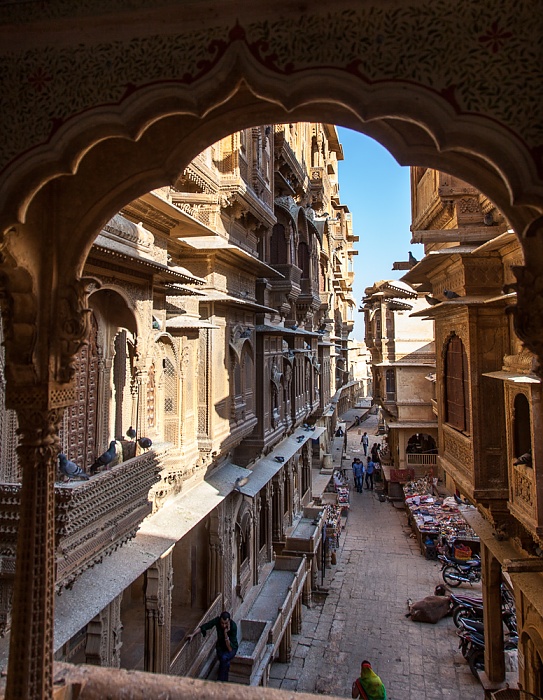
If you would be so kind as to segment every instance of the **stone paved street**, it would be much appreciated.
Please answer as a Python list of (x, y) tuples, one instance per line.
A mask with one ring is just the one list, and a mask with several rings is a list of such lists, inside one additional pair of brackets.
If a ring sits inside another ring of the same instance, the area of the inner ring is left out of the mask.
[[(365, 490), (361, 495), (351, 490), (351, 506), (338, 551), (337, 563), (327, 585), (330, 592), (323, 601), (315, 602), (312, 609), (304, 608), (302, 635), (293, 636), (292, 659), (290, 664), (274, 664), (271, 670), (270, 685), (277, 688), (351, 697), (351, 683), (358, 674), (361, 660), (367, 658), (385, 683), (389, 700), (482, 700), (484, 693), (460, 653), (452, 619), (446, 617), (436, 625), (416, 623), (405, 617), (407, 599), (418, 600), (433, 592), (435, 585), (442, 582), (438, 563), (424, 559), (410, 531), (404, 511), (387, 502), (380, 502), (374, 492)], [(348, 453), (351, 458), (357, 455), (360, 439), (357, 428), (348, 431)], [(377, 417), (371, 415), (360, 427), (370, 435), (370, 445), (376, 439)], [(344, 417), (348, 424), (361, 411), (350, 411)], [(480, 595), (480, 585), (470, 589)]]

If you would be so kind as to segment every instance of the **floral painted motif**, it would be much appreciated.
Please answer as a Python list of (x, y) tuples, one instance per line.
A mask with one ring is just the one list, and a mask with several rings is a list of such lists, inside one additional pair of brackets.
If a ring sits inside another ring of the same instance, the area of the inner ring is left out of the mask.
[[(364, 85), (406, 84), (424, 87), (445, 99), (456, 113), (482, 114), (515, 132), (535, 153), (543, 147), (543, 125), (540, 119), (540, 88), (543, 83), (543, 61), (539, 60), (540, 28), (534, 19), (536, 0), (480, 0), (458, 0), (452, 13), (449, 0), (429, 0), (412, 4), (374, 3), (352, 3), (351, 8), (324, 11), (322, 3), (311, 13), (263, 14), (263, 20), (244, 23), (243, 19), (207, 29), (187, 29), (181, 18), (176, 26), (161, 35), (139, 35), (102, 43), (98, 39), (58, 43), (17, 49), (3, 56), (3, 89), (0, 95), (2, 139), (0, 146), (0, 171), (19, 154), (46, 142), (59, 126), (96, 106), (118, 105), (140, 90), (160, 85), (183, 88), (202, 80), (233, 52), (249, 51), (255, 61), (269, 72), (292, 77), (292, 85), (309, 71), (341, 70), (359, 78)], [(0, 6), (0, 21), (24, 24), (35, 20), (86, 17), (90, 25), (86, 37), (93, 37), (92, 17), (97, 14), (105, 24), (110, 13), (148, 8), (156, 12), (172, 0), (80, 0), (49, 0), (45, 3), (23, 0)]]
[(478, 38), (480, 42), (487, 45), (493, 53), (496, 53), (503, 48), (507, 40), (513, 38), (513, 33), (504, 29), (499, 27), (498, 22), (493, 22), (488, 32)]

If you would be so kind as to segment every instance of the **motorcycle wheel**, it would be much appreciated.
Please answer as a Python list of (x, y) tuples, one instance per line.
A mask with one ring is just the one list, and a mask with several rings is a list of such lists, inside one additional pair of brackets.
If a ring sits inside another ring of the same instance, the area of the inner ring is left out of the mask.
[(452, 615), (454, 624), (457, 628), (461, 628), (460, 618), (469, 619), (476, 619), (471, 610), (462, 606), (457, 606), (459, 607), (455, 608)]
[(472, 649), (472, 650), (467, 659), (471, 671), (475, 678), (479, 680), (479, 671), (484, 670), (484, 651), (481, 649)]
[(464, 639), (462, 639), (460, 645), (460, 649), (463, 657), (467, 660), (470, 653), (471, 653), (472, 649), (471, 643)]
[(446, 566), (442, 572), (442, 576), (445, 583), (450, 587), (457, 587), (461, 585), (461, 581), (451, 577), (451, 574), (459, 575), (458, 569), (454, 566)]

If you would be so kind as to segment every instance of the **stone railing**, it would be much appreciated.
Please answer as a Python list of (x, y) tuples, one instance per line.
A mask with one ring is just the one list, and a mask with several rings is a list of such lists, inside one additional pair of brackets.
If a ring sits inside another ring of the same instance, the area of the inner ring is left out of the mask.
[(406, 464), (408, 467), (423, 466), (437, 466), (437, 454), (428, 454), (406, 453)]
[(533, 467), (522, 464), (514, 465), (510, 466), (509, 476), (510, 480), (510, 491), (509, 510), (526, 528), (530, 532), (537, 537), (543, 536), (543, 517), (538, 508), (536, 478)]
[(278, 610), (278, 614), (273, 624), (269, 634), (269, 643), (276, 645), (281, 639), (287, 626), (290, 622), (295, 605), (302, 593), (307, 574), (307, 559), (296, 557), (279, 557), (276, 558), (274, 569), (276, 571), (292, 571), (294, 574), (292, 582), (289, 586), (287, 594), (284, 600)]
[[(167, 698), (171, 700), (206, 700), (219, 697), (223, 700), (292, 700), (293, 692), (267, 687), (256, 687), (240, 685), (236, 683), (217, 683), (199, 679), (147, 673), (140, 671), (128, 671), (123, 669), (84, 665), (72, 665), (64, 663), (54, 663), (54, 684), (53, 696), (54, 700), (64, 700), (69, 697), (92, 698), (108, 698), (108, 700), (124, 700), (128, 697), (155, 700)], [(299, 692), (295, 694), (297, 700), (322, 700), (323, 696)], [(5, 697), (6, 677), (0, 679), (0, 699)]]
[(302, 271), (300, 268), (295, 265), (291, 264), (273, 264), (273, 267), (285, 277), (285, 279), (298, 286), (300, 286)]
[(83, 482), (74, 482), (55, 485), (56, 515), (56, 590), (70, 586), (83, 571), (92, 566), (134, 536), (143, 519), (150, 514), (149, 490), (159, 479), (160, 462), (155, 451), (149, 451), (124, 462)]
[[(187, 676), (191, 671), (205, 648), (210, 648), (215, 644), (216, 638), (216, 634), (209, 634), (204, 638), (200, 634), (190, 641), (185, 641), (171, 659), (170, 670), (170, 675), (181, 676)], [(196, 629), (210, 620), (220, 615), (223, 608), (222, 594), (219, 594), (208, 609), (204, 615), (194, 627)]]

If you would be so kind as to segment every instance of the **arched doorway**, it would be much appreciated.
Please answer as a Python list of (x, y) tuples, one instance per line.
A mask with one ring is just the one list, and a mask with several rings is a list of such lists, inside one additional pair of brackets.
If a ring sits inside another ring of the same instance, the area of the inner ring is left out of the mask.
[[(243, 2), (236, 4), (244, 25), (226, 9), (193, 18), (181, 9), (141, 1), (135, 11), (124, 12), (111, 3), (109, 16), (85, 14), (85, 43), (80, 43), (80, 17), (71, 17), (68, 6), (33, 7), (26, 3), (12, 3), (4, 13), (3, 50), (11, 53), (6, 65), (9, 86), (5, 89), (4, 136), (0, 158), (0, 228), (4, 242), (1, 271), (7, 298), (23, 300), (21, 317), (6, 318), (7, 323), (22, 321), (8, 329), (8, 402), (15, 407), (22, 388), (33, 388), (37, 376), (47, 379), (55, 358), (62, 367), (89, 330), (80, 319), (86, 296), (78, 277), (97, 230), (127, 202), (152, 189), (169, 183), (205, 146), (245, 126), (312, 119), (349, 126), (379, 140), (401, 163), (440, 168), (474, 185), (492, 199), (511, 222), (522, 241), (529, 269), (519, 272), (519, 325), (528, 346), (541, 356), (538, 307), (530, 301), (537, 294), (543, 260), (537, 234), (542, 227), (543, 187), (538, 170), (543, 139), (537, 118), (540, 65), (523, 50), (536, 42), (538, 29), (529, 2), (516, 4), (515, 11), (487, 0), (475, 8), (466, 0), (451, 13), (448, 2), (422, 3), (418, 2), (359, 3), (353, 1), (333, 10), (323, 1), (306, 13)], [(52, 601), (37, 594), (32, 654), (36, 661), (29, 697), (40, 697), (42, 687), (51, 685), (50, 655), (42, 673), (43, 650), (50, 646)], [(38, 502), (37, 527), (52, 528), (47, 515), (47, 482), (28, 494)], [(24, 632), (14, 650), (26, 658)], [(50, 571), (46, 571), (39, 590), (50, 588)], [(53, 534), (47, 530), (42, 540), (46, 547)], [(518, 75), (532, 78), (515, 83)], [(308, 40), (299, 40), (302, 27)], [(61, 306), (63, 314), (48, 312)], [(68, 381), (59, 373), (60, 386)]]

